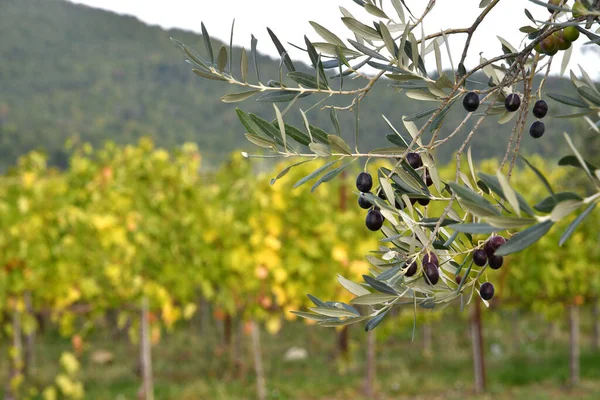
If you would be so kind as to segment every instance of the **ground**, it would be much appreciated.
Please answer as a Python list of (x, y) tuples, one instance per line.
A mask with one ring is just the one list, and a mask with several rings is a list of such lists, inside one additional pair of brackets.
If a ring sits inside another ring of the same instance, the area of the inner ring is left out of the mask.
[[(589, 325), (583, 324), (581, 358), (582, 384), (575, 389), (568, 389), (568, 360), (566, 326), (554, 331), (537, 316), (520, 317), (519, 333), (510, 322), (510, 314), (497, 311), (485, 319), (485, 338), (488, 385), (487, 395), (475, 396), (472, 391), (472, 369), (469, 338), (466, 318), (452, 313), (432, 323), (433, 345), (430, 356), (423, 352), (422, 330), (418, 329), (414, 344), (410, 340), (412, 324), (403, 319), (386, 321), (378, 339), (377, 399), (449, 399), (579, 399), (600, 399), (600, 352), (591, 350)], [(346, 363), (333, 360), (336, 340), (333, 330), (290, 323), (275, 337), (262, 331), (263, 354), (267, 375), (268, 399), (321, 400), (363, 399), (361, 393), (364, 373), (365, 333), (358, 326), (351, 328), (351, 360)], [(221, 333), (215, 322), (205, 323), (203, 330), (198, 321), (181, 325), (172, 333), (163, 333), (161, 341), (153, 347), (156, 399), (182, 400), (203, 399), (239, 400), (256, 398), (249, 336), (240, 335), (237, 347), (244, 362), (234, 369), (221, 343)], [(129, 342), (126, 335), (116, 339), (108, 328), (97, 330), (86, 343), (81, 357), (83, 369), (80, 377), (86, 387), (86, 399), (135, 399), (140, 383), (136, 370), (137, 347)], [(53, 333), (46, 333), (37, 343), (37, 365), (33, 381), (41, 384), (49, 382), (56, 372), (56, 361), (63, 350), (71, 349), (70, 342)], [(309, 358), (301, 361), (284, 361), (284, 354), (291, 346), (308, 349)], [(91, 354), (98, 350), (108, 350), (116, 357), (111, 364), (99, 365), (92, 363)], [(6, 363), (0, 364), (0, 377), (6, 373)]]

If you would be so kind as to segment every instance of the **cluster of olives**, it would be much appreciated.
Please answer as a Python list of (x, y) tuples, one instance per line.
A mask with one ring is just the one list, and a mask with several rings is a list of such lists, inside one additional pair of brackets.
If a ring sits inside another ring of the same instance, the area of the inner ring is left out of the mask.
[[(533, 115), (537, 118), (540, 119), (545, 117), (548, 111), (548, 107), (547, 103), (543, 100), (538, 100), (535, 104), (532, 111)], [(540, 138), (544, 134), (545, 130), (545, 126), (543, 122), (538, 120), (538, 121), (533, 122), (531, 126), (529, 131), (530, 135), (534, 138)]]
[[(422, 261), (423, 269), (423, 274), (425, 282), (429, 285), (435, 285), (438, 283), (440, 275), (439, 270), (439, 260), (435, 253), (429, 253), (424, 256)], [(415, 261), (408, 265), (405, 271), (405, 277), (410, 277), (414, 276), (417, 272), (418, 268), (417, 262)]]
[[(358, 200), (359, 206), (364, 209), (372, 208), (368, 213), (366, 219), (366, 225), (369, 230), (374, 231), (380, 230), (384, 222), (384, 218), (378, 207), (374, 206), (366, 199), (360, 196)], [(357, 177), (356, 182), (356, 186), (359, 191), (363, 193), (370, 193), (373, 183), (372, 177), (369, 173), (361, 172)]]
[[(467, 112), (473, 112), (477, 110), (480, 104), (479, 95), (475, 92), (469, 92), (464, 96), (463, 101), (463, 106)], [(510, 112), (514, 112), (518, 110), (521, 104), (521, 100), (518, 94), (512, 93), (507, 96), (505, 100), (505, 106), (506, 110)]]
[[(473, 258), (473, 263), (479, 267), (483, 267), (487, 264), (491, 268), (496, 270), (502, 267), (503, 263), (503, 257), (495, 255), (495, 251), (506, 242), (506, 239), (500, 236), (493, 236), (487, 240), (482, 249), (475, 249), (472, 256)], [(490, 300), (493, 296), (495, 290), (493, 284), (486, 282), (481, 285), (480, 290), (481, 297), (485, 300)], [(457, 274), (456, 279), (457, 284), (460, 284), (462, 277)]]
[[(476, 111), (480, 103), (479, 95), (474, 92), (468, 92), (463, 99), (463, 106), (467, 112), (472, 112)], [(505, 100), (505, 109), (510, 112), (514, 112), (518, 110), (521, 104), (521, 99), (517, 93), (510, 93)], [(538, 100), (535, 104), (532, 111), (533, 115), (537, 118), (540, 119), (545, 117), (548, 111), (548, 104), (543, 100)], [(539, 121), (535, 121), (530, 127), (530, 135), (534, 138), (540, 138), (545, 132), (545, 126), (543, 122)]]
[(551, 56), (557, 54), (559, 50), (566, 50), (571, 47), (572, 42), (576, 41), (579, 37), (580, 33), (578, 29), (574, 26), (568, 26), (561, 30), (553, 33), (554, 34), (548, 36), (534, 46), (535, 50), (539, 53)]
[[(358, 205), (363, 209), (370, 209), (366, 218), (366, 225), (369, 230), (374, 231), (380, 230), (384, 222), (384, 218), (378, 207), (362, 196), (358, 197)], [(362, 193), (369, 193), (373, 187), (373, 180), (371, 174), (362, 171), (357, 177), (356, 182), (357, 189)], [(415, 153), (408, 153), (406, 157), (407, 163), (415, 170), (423, 167), (423, 162), (419, 154)], [(418, 202), (421, 206), (426, 206), (430, 203), (430, 199), (426, 198), (409, 198), (412, 205)], [(425, 170), (424, 175), (425, 184), (429, 187), (434, 183), (428, 170)], [(402, 209), (406, 206), (402, 200), (395, 199), (394, 206), (398, 209)], [(377, 189), (377, 196), (383, 200), (388, 200), (382, 188)]]

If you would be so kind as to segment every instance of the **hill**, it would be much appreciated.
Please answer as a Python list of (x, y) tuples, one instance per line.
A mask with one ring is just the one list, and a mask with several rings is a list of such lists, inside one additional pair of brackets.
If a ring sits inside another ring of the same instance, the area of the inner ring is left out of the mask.
[[(179, 30), (166, 31), (156, 26), (148, 26), (136, 19), (61, 1), (27, 0), (0, 0), (0, 144), (0, 169), (4, 169), (25, 152), (37, 148), (45, 148), (54, 164), (64, 165), (66, 161), (65, 141), (70, 138), (98, 144), (108, 139), (121, 143), (135, 142), (140, 136), (151, 136), (160, 144), (168, 147), (187, 141), (198, 142), (206, 161), (214, 165), (231, 150), (248, 147), (233, 107), (217, 100), (221, 95), (236, 90), (218, 82), (207, 81), (196, 77), (168, 39), (172, 36), (201, 51), (203, 47), (201, 35)], [(362, 139), (368, 147), (386, 145), (387, 128), (381, 118), (382, 113), (399, 125), (401, 115), (410, 115), (428, 107), (427, 103), (416, 102), (397, 92), (382, 81), (373, 90), (361, 109)], [(510, 128), (489, 121), (473, 140), (474, 156), (480, 158), (498, 155), (505, 148)], [(559, 134), (570, 129), (569, 122), (557, 119), (543, 140), (534, 141), (528, 137), (523, 142), (527, 150), (554, 156), (557, 151), (553, 147)], [(277, 61), (260, 56), (261, 77), (278, 78)], [(273, 119), (271, 105), (248, 100), (240, 107)], [(551, 78), (548, 83), (549, 90), (557, 93), (572, 89), (566, 80)], [(455, 107), (448, 116), (447, 131), (457, 125), (464, 114), (460, 107)], [(332, 131), (328, 113), (314, 113), (312, 123)], [(351, 115), (342, 117), (342, 126), (351, 142)], [(449, 145), (437, 155), (442, 160), (448, 160), (454, 147)], [(301, 124), (300, 115), (294, 115), (289, 122)], [(272, 43), (259, 43), (259, 47), (272, 46)], [(239, 48), (234, 52), (239, 57)]]

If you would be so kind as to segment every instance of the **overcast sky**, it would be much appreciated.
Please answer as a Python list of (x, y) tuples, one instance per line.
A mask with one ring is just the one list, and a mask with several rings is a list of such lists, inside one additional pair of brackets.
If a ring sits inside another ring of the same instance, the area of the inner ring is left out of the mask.
[[(307, 22), (313, 20), (327, 27), (343, 39), (353, 37), (340, 20), (339, 6), (343, 6), (361, 20), (368, 20), (371, 16), (351, 0), (304, 0), (300, 1), (280, 0), (221, 0), (217, 1), (201, 0), (70, 0), (75, 2), (124, 14), (132, 15), (147, 23), (168, 28), (175, 27), (200, 32), (200, 22), (204, 22), (211, 36), (228, 42), (232, 19), (235, 18), (234, 44), (249, 48), (250, 34), (254, 34), (259, 40), (259, 51), (276, 57), (277, 53), (266, 32), (267, 25), (278, 35), (282, 42), (302, 43), (304, 33), (312, 40), (321, 41)], [(484, 57), (490, 58), (500, 54), (501, 46), (495, 35), (501, 36), (515, 46), (520, 45), (524, 35), (518, 29), (531, 23), (523, 13), (526, 6), (537, 19), (545, 19), (549, 16), (547, 10), (525, 0), (502, 0), (480, 27), (471, 44), (472, 51), (467, 59), (467, 68), (474, 66), (478, 61), (480, 51)], [(468, 27), (480, 12), (478, 8), (479, 0), (439, 0), (434, 10), (425, 20), (425, 33), (437, 32), (442, 29)], [(590, 74), (600, 78), (598, 53), (581, 53), (581, 44), (587, 39), (583, 37), (578, 41), (569, 66), (576, 69), (579, 62)], [(451, 50), (454, 60), (459, 59), (466, 35), (455, 35), (450, 38)], [(427, 2), (423, 0), (405, 0), (415, 15), (419, 15)], [(396, 15), (389, 0), (384, 0), (384, 9), (390, 15)], [(293, 58), (306, 59), (302, 52), (287, 48)], [(558, 72), (561, 63), (555, 61), (553, 71)], [(447, 60), (443, 66), (449, 67)]]

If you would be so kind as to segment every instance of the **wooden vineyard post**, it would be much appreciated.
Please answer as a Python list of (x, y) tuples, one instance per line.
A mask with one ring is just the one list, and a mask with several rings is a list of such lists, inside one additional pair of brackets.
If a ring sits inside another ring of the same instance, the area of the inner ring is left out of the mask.
[[(26, 342), (24, 354), (24, 374), (28, 376), (34, 372), (35, 368), (35, 345), (37, 328), (26, 334)], [(24, 296), (26, 311), (29, 317), (35, 318), (35, 314), (33, 308), (32, 300), (30, 292), (26, 292)]]
[(485, 391), (485, 366), (484, 351), (481, 316), (481, 305), (479, 299), (475, 299), (475, 305), (470, 322), (473, 358), (475, 393), (480, 394)]
[(141, 333), (140, 343), (142, 382), (142, 387), (140, 393), (140, 400), (154, 400), (153, 387), (152, 359), (151, 352), (151, 338), (149, 316), (149, 308), (148, 299), (144, 296), (142, 303), (140, 327)]
[(580, 380), (580, 354), (579, 341), (580, 337), (579, 314), (579, 307), (575, 304), (571, 304), (569, 307), (569, 326), (570, 330), (569, 341), (569, 346), (570, 384), (574, 387), (578, 385)]
[(376, 335), (374, 331), (367, 332), (367, 348), (366, 371), (364, 385), (364, 395), (368, 398), (374, 398), (375, 392), (376, 366)]
[(10, 370), (7, 379), (4, 400), (16, 400), (19, 398), (18, 393), (18, 386), (17, 382), (22, 374), (23, 364), (23, 357), (22, 359), (23, 351), (22, 342), (21, 315), (19, 311), (15, 309), (13, 312), (12, 325), (12, 347), (9, 359), (11, 360), (10, 365)]
[(256, 380), (257, 396), (259, 400), (266, 400), (266, 382), (264, 368), (262, 361), (262, 357), (260, 339), (260, 330), (259, 326), (256, 321), (253, 320), (251, 323), (251, 334), (252, 346), (254, 362), (254, 367), (256, 376)]

